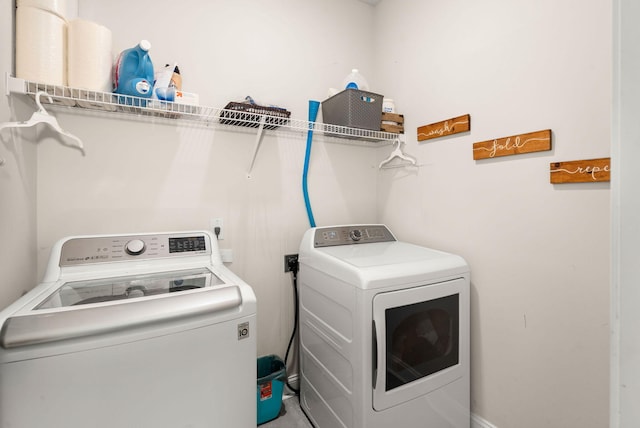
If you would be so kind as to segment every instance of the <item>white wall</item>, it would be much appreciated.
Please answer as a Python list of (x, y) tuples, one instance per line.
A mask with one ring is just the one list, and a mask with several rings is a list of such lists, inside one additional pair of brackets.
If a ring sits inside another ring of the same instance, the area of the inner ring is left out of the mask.
[[(405, 116), (407, 132), (406, 151), (418, 157), (419, 171), (388, 170), (379, 174), (379, 220), (387, 224), (403, 239), (457, 253), (468, 259), (472, 273), (472, 411), (499, 427), (602, 427), (608, 424), (609, 274), (610, 184), (550, 185), (548, 163), (610, 156), (611, 64), (611, 2), (509, 0), (429, 2), (398, 0), (382, 2), (376, 9), (376, 79)], [(553, 132), (553, 151), (481, 161), (472, 159), (472, 143), (550, 128)], [(471, 132), (417, 144), (416, 127), (470, 113)]]
[(615, 4), (614, 97), (613, 132), (613, 233), (612, 318), (614, 329), (612, 352), (611, 407), (611, 428), (636, 428), (640, 421), (640, 409), (638, 405), (640, 394), (640, 318), (637, 311), (640, 304), (640, 293), (638, 287), (640, 280), (640, 268), (638, 261), (640, 234), (639, 222), (640, 214), (637, 185), (640, 180), (640, 172), (636, 166), (639, 155), (640, 127), (638, 121), (640, 110), (640, 84), (638, 78), (640, 71), (640, 47), (637, 42), (640, 35), (637, 23), (640, 16), (640, 5), (634, 0), (615, 0)]
[[(0, 134), (0, 275), (0, 308), (6, 306), (35, 285), (37, 278), (36, 272), (33, 268), (36, 261), (36, 134), (34, 130), (19, 132), (4, 129)], [(13, 33), (14, 24), (13, 1), (1, 0), (0, 7), (0, 70), (2, 77), (0, 85), (0, 96), (10, 102), (0, 101), (0, 122), (7, 122), (15, 120), (24, 120), (29, 117), (31, 110), (26, 100), (4, 98), (6, 84), (5, 73), (13, 71)]]

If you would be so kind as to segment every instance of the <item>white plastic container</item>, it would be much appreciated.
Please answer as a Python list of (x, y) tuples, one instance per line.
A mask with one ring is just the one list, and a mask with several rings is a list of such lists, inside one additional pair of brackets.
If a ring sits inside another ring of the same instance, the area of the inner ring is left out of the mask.
[(386, 113), (396, 113), (394, 100), (389, 98), (384, 98), (382, 106), (382, 111)]
[[(382, 112), (385, 113), (396, 113), (395, 104), (393, 99), (388, 98), (384, 98), (382, 106)], [(393, 125), (397, 125), (397, 123), (392, 121), (387, 121), (383, 120), (382, 123), (383, 124)]]
[(343, 82), (343, 89), (356, 89), (366, 91), (370, 90), (368, 84), (365, 78), (359, 73), (358, 69), (352, 69), (351, 73), (347, 76)]

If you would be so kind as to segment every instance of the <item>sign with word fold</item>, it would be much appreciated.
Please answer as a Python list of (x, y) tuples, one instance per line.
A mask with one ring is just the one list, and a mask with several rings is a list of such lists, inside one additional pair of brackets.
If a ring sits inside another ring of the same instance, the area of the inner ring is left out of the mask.
[(497, 157), (551, 150), (551, 130), (543, 130), (534, 132), (480, 142), (473, 143), (473, 156), (474, 160), (487, 159)]

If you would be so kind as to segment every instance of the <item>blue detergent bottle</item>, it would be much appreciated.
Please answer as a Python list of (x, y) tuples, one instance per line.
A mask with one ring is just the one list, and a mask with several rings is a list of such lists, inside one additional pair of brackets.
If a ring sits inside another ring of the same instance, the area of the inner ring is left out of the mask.
[(114, 67), (113, 83), (114, 87), (113, 92), (124, 95), (146, 98), (151, 97), (152, 93), (154, 78), (154, 68), (149, 53), (152, 44), (146, 40), (142, 40), (139, 44), (132, 48), (127, 49), (121, 52)]
[(354, 89), (364, 91), (369, 91), (367, 80), (359, 73), (359, 70), (354, 68), (348, 76), (344, 79), (343, 84), (344, 89)]

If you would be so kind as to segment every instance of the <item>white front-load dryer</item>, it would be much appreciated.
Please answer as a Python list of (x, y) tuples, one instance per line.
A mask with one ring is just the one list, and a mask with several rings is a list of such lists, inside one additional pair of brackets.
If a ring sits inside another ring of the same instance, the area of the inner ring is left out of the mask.
[(317, 428), (387, 428), (391, 427), (470, 428), (469, 269), (462, 257), (396, 240), (385, 225), (349, 225), (312, 228), (305, 233), (300, 246), (298, 279), (300, 306), (300, 357), (301, 407)]
[(62, 427), (67, 428), (209, 428), (215, 426), (234, 428), (256, 427), (256, 301), (253, 289), (222, 264), (216, 240), (207, 232), (195, 232), (66, 237), (54, 246), (43, 282), (0, 313), (0, 426), (8, 428)]

